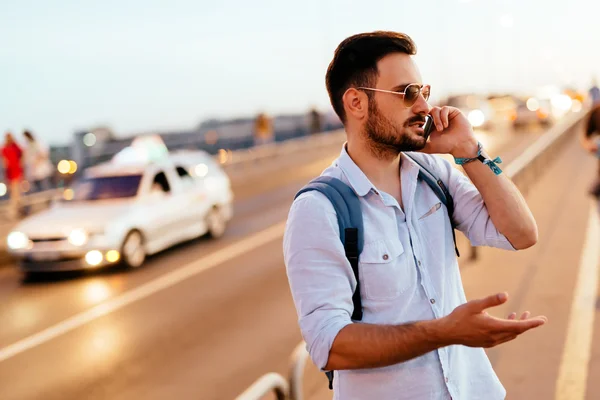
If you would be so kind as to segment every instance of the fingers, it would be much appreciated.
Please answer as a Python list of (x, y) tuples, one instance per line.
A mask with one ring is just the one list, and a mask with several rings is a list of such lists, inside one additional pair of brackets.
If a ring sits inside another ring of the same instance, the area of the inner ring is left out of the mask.
[(504, 292), (503, 293), (499, 293), (482, 299), (478, 299), (468, 302), (475, 312), (483, 312), (485, 309), (503, 304), (508, 300), (508, 294)]
[(508, 320), (512, 320), (516, 319), (516, 315), (518, 315), (514, 312), (512, 312), (507, 318)]
[(442, 121), (441, 114), (441, 109), (438, 107), (433, 107), (430, 112), (430, 114), (432, 117), (437, 131), (441, 131), (444, 129), (444, 125)]
[(529, 330), (543, 325), (547, 322), (547, 318), (544, 316), (538, 316), (536, 317), (518, 320), (514, 319), (509, 319), (505, 320), (493, 318), (495, 321), (496, 325), (493, 329), (493, 331), (498, 333), (503, 332), (517, 334), (521, 334)]
[(449, 118), (450, 108), (446, 107), (443, 107), (441, 110), (441, 120), (444, 128), (448, 128), (449, 124)]
[(520, 320), (525, 320), (529, 318), (530, 317), (530, 313), (529, 311), (525, 311), (521, 316)]

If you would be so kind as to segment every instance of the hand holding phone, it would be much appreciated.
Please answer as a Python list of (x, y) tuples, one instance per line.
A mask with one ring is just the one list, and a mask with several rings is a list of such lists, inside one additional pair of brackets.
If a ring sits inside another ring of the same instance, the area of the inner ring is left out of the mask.
[(428, 115), (425, 117), (426, 121), (424, 127), (423, 126), (424, 132), (424, 136), (426, 141), (427, 141), (432, 131), (434, 126), (433, 119), (431, 115)]

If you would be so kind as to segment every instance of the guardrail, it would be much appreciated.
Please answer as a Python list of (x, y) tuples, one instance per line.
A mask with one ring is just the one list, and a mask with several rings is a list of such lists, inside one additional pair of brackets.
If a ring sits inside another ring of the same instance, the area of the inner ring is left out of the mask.
[[(543, 172), (548, 164), (560, 149), (567, 139), (577, 132), (579, 125), (589, 114), (590, 109), (581, 112), (569, 114), (552, 127), (531, 145), (504, 169), (504, 174), (509, 177), (512, 181), (523, 194), (526, 194), (531, 184), (536, 182)], [(478, 248), (471, 246), (467, 240), (468, 252), (468, 261), (476, 261), (478, 257)]]
[[(589, 114), (590, 109), (579, 113), (573, 113), (567, 116), (550, 129), (505, 168), (504, 172), (522, 192), (526, 192), (532, 183), (535, 183), (544, 172), (548, 164), (566, 141), (578, 132), (580, 125)], [(304, 371), (309, 355), (306, 349), (305, 342), (300, 342), (294, 350), (290, 358), (289, 389), (288, 395), (290, 400), (304, 400), (302, 385), (304, 378)], [(476, 247), (473, 247), (471, 257), (476, 258)], [(244, 400), (256, 400), (261, 396), (244, 398)]]
[[(45, 208), (51, 203), (54, 198), (62, 193), (62, 189), (52, 189), (44, 191), (35, 193), (25, 196), (21, 197), (19, 204), (21, 209), (36, 210), (36, 209)], [(0, 215), (8, 215), (8, 204), (3, 204), (8, 202), (3, 200), (0, 204)]]
[(218, 154), (216, 158), (226, 170), (240, 167), (244, 168), (250, 165), (304, 151), (338, 144), (344, 140), (345, 134), (344, 130), (337, 130), (318, 134), (291, 139), (281, 142), (275, 142), (243, 150), (239, 150), (231, 152), (229, 157), (223, 163)]
[(589, 114), (591, 110), (588, 109), (579, 113), (573, 113), (568, 115), (551, 128), (504, 169), (506, 174), (522, 192), (526, 192), (531, 184), (537, 181), (539, 177), (544, 171), (549, 162), (555, 157), (557, 152), (560, 151), (562, 145), (578, 131), (579, 126)]

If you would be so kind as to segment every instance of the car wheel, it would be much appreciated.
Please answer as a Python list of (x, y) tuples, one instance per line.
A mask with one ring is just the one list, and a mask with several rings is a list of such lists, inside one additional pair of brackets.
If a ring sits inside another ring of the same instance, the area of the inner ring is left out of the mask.
[(226, 220), (221, 209), (215, 206), (211, 210), (206, 216), (206, 220), (207, 230), (210, 237), (215, 238), (219, 238), (223, 236), (225, 232), (226, 226)]
[(126, 237), (123, 243), (121, 254), (124, 265), (129, 268), (137, 268), (141, 266), (144, 262), (146, 257), (146, 253), (144, 247), (144, 242), (142, 234), (138, 231), (131, 231)]

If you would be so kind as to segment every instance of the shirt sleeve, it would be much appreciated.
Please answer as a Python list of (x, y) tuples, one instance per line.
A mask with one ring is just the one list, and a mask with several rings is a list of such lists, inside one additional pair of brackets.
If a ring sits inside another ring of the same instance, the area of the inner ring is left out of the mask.
[(453, 219), (458, 230), (464, 233), (473, 246), (488, 246), (512, 251), (516, 250), (504, 235), (499, 232), (491, 218), (481, 195), (473, 183), (462, 173), (452, 166), (450, 162), (440, 157), (434, 157), (438, 169), (442, 171), (443, 178), (447, 185), (454, 202), (454, 210)]
[(352, 296), (356, 283), (351, 267), (346, 258), (339, 234), (339, 227), (334, 208), (326, 197), (320, 193), (312, 191), (303, 194), (294, 201), (289, 214), (284, 235), (283, 248), (286, 270), (294, 303), (297, 311), (300, 330), (307, 345), (307, 349), (315, 365), (322, 369), (326, 366), (334, 339), (342, 328), (352, 323), (351, 318), (353, 308)]

